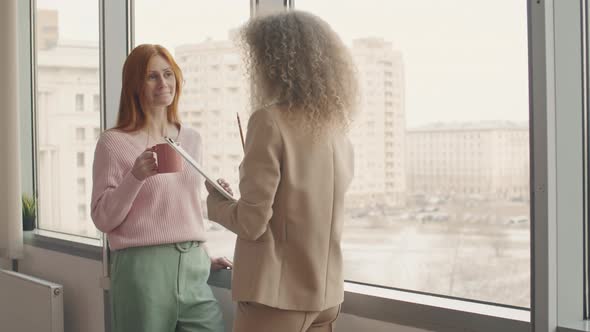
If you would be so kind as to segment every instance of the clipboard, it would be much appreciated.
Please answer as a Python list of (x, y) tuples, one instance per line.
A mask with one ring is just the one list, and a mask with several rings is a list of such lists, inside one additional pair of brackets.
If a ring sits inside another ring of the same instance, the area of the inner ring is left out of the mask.
[(195, 169), (203, 176), (206, 180), (210, 184), (227, 199), (234, 202), (238, 201), (226, 191), (218, 184), (216, 180), (212, 179), (204, 170), (202, 166), (196, 161), (177, 143), (173, 139), (169, 137), (164, 137), (165, 141), (169, 145), (178, 153)]

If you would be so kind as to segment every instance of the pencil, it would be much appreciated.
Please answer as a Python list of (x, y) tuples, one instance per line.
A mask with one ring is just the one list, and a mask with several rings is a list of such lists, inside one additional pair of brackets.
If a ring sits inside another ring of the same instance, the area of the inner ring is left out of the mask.
[(244, 138), (241, 123), (239, 115), (239, 113), (236, 113), (240, 136), (243, 149), (245, 149), (244, 140)]

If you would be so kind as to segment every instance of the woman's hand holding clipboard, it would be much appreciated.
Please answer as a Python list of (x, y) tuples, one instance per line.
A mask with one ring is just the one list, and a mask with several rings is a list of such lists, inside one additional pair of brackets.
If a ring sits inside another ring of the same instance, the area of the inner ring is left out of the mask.
[(195, 160), (178, 144), (170, 137), (165, 137), (165, 142), (169, 145), (187, 161), (189, 165), (198, 171), (206, 180), (209, 185), (214, 188), (227, 199), (231, 201), (236, 202), (237, 200), (232, 196), (233, 194), (229, 188), (229, 184), (227, 186), (229, 190), (227, 190), (219, 183), (207, 174), (201, 165)]

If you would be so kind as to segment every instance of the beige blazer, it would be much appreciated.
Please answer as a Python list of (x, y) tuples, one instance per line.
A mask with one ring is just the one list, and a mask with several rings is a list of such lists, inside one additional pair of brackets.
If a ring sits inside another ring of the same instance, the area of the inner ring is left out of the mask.
[(240, 166), (240, 199), (234, 203), (227, 200), (220, 194), (210, 194), (207, 199), (208, 217), (237, 234), (232, 281), (232, 296), (234, 301), (251, 301), (286, 310), (319, 311), (338, 305), (343, 301), (342, 253), (340, 244), (343, 225), (344, 196), (353, 176), (354, 161), (352, 145), (344, 134), (335, 134), (313, 142), (310, 135), (305, 135), (286, 119), (279, 108), (270, 108), (254, 112), (249, 120), (245, 146), (244, 158)]

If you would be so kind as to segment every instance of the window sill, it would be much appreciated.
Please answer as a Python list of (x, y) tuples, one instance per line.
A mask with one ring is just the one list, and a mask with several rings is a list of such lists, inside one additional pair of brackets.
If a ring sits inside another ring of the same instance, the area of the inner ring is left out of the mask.
[[(425, 329), (440, 331), (475, 330), (479, 332), (519, 332), (530, 331), (530, 311), (526, 309), (513, 308), (445, 298), (435, 296), (369, 286), (345, 282), (345, 300), (342, 308), (342, 312), (360, 317)], [(45, 231), (36, 231), (24, 232), (24, 242), (28, 245), (80, 257), (88, 258), (98, 261), (102, 261), (102, 248), (98, 240), (76, 237)], [(208, 283), (212, 286), (231, 290), (231, 270), (221, 270), (211, 273)], [(590, 332), (590, 327), (587, 321), (560, 327), (559, 332)]]
[[(475, 330), (479, 332), (519, 332), (530, 331), (530, 311), (526, 309), (506, 307), (497, 305), (477, 303), (455, 299), (443, 298), (435, 296), (369, 286), (345, 282), (345, 300), (342, 308), (342, 312), (360, 317), (425, 329), (440, 331)], [(24, 232), (24, 242), (28, 245), (80, 257), (88, 258), (98, 261), (102, 261), (102, 248), (98, 240), (89, 239), (45, 231)], [(231, 290), (231, 270), (220, 270), (211, 274), (208, 282), (211, 286)], [(590, 326), (586, 321), (577, 323), (560, 327), (559, 332), (590, 332)]]
[(508, 332), (530, 332), (530, 311), (526, 309), (512, 308), (497, 305), (477, 303), (403, 291), (386, 289), (346, 282), (345, 287), (345, 297), (342, 312), (366, 318), (430, 330), (445, 331), (474, 330), (480, 332), (495, 332), (499, 331)]
[(530, 310), (523, 308), (509, 307), (500, 305), (480, 303), (451, 298), (439, 297), (434, 295), (422, 294), (400, 290), (376, 287), (348, 282), (345, 282), (345, 292), (362, 295), (388, 299), (403, 302), (409, 302), (415, 304), (471, 313), (524, 322), (530, 322)]
[[(376, 320), (431, 330), (442, 331), (474, 330), (480, 332), (530, 332), (530, 311), (526, 309), (513, 308), (490, 304), (484, 304), (445, 298), (434, 296), (381, 288), (345, 282), (345, 298), (342, 309), (343, 313)], [(212, 286), (231, 290), (231, 270), (222, 270), (211, 273), (208, 283)]]
[(558, 329), (558, 332), (590, 332), (590, 321), (577, 321), (579, 322), (574, 322), (561, 325)]
[(54, 251), (71, 255), (95, 260), (102, 261), (102, 248), (100, 240), (80, 237), (48, 231), (38, 230), (28, 231), (23, 232), (24, 236), (24, 243), (31, 246)]

